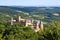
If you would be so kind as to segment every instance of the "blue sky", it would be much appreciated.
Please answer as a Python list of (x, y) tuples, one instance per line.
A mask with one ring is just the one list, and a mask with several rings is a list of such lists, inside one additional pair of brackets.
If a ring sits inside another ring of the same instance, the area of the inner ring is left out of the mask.
[(0, 5), (7, 6), (60, 6), (60, 0), (0, 0)]

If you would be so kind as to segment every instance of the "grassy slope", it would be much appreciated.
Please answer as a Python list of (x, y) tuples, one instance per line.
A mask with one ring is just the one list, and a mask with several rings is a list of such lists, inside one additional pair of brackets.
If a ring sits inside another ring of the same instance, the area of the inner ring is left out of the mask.
[[(47, 8), (45, 7), (12, 7), (4, 6), (0, 6), (0, 19), (4, 19), (4, 20), (8, 18), (9, 19), (11, 17), (16, 17), (20, 15), (21, 16), (24, 18), (33, 17), (31, 18), (37, 19), (41, 19), (46, 21), (50, 20), (54, 19), (52, 20), (59, 19), (60, 17), (60, 8), (58, 7)], [(57, 16), (52, 14), (57, 13), (59, 15)]]

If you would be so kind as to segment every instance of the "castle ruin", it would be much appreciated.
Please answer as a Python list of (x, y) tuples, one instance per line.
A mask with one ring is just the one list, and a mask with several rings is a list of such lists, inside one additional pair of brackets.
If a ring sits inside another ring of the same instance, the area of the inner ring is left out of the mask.
[(12, 16), (11, 21), (11, 25), (13, 25), (17, 22), (24, 25), (24, 26), (28, 27), (28, 26), (32, 28), (35, 32), (38, 32), (39, 30), (43, 30), (43, 21), (38, 20), (35, 24), (34, 21), (32, 18), (24, 19), (22, 19), (21, 16), (18, 16), (15, 20)]

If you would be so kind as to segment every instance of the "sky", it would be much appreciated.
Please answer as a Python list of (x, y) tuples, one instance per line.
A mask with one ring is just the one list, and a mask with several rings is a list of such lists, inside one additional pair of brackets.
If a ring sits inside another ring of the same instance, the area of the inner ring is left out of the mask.
[(0, 0), (0, 6), (60, 6), (60, 0)]

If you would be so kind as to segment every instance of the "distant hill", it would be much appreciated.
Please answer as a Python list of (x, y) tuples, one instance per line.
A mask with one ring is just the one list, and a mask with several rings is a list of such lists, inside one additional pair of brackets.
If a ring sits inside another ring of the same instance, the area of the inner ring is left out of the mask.
[(60, 7), (29, 7), (17, 6), (0, 6), (0, 17), (1, 19), (8, 18), (8, 19), (12, 17), (22, 16), (22, 18), (26, 18), (30, 17), (36, 19), (36, 20), (39, 19), (45, 21), (57, 20), (60, 19)]

